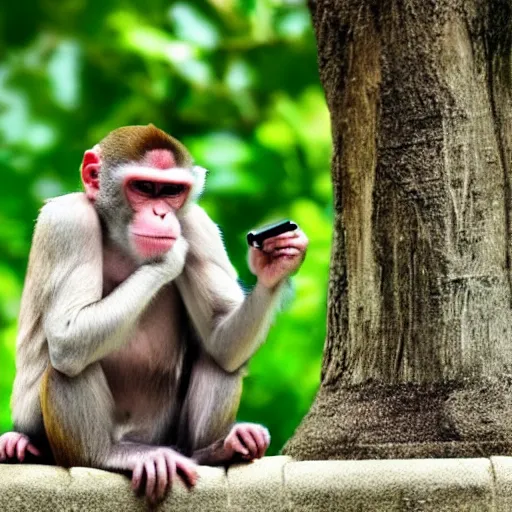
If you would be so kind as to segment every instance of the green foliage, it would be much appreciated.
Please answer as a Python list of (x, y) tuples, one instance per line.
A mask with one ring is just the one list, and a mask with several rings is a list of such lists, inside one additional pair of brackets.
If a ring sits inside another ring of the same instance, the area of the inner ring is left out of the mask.
[(181, 139), (190, 148), (197, 162), (210, 170), (202, 204), (222, 228), (229, 253), (247, 287), (255, 282), (246, 265), (245, 233), (256, 226), (287, 216), (297, 221), (309, 235), (312, 244), (304, 265), (294, 281), (297, 296), (278, 317), (268, 341), (250, 363), (239, 418), (266, 423), (273, 434), (272, 454), (281, 448), (308, 408), (317, 388), (325, 327), (326, 294), (331, 226), (331, 191), (329, 174), (330, 136), (328, 116), (317, 77), (315, 46), (307, 10), (300, 0), (205, 0), (175, 2), (122, 0), (29, 0), (4, 3), (0, 17), (0, 164), (4, 186), (0, 187), (0, 348), (0, 431), (10, 428), (8, 401), (14, 373), (15, 324), (34, 220), (44, 198), (79, 189), (78, 167), (84, 150), (92, 146), (110, 130), (123, 125), (153, 123)]

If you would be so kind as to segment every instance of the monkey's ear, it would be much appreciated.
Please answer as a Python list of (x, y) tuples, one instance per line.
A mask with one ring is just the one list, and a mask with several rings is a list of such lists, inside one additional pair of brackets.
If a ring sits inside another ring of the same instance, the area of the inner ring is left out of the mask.
[(101, 162), (98, 149), (95, 147), (94, 149), (88, 150), (84, 153), (81, 169), (81, 175), (87, 197), (91, 200), (95, 200), (100, 188), (99, 177)]
[(200, 196), (204, 188), (207, 170), (199, 166), (193, 166), (191, 170), (194, 178), (194, 184), (191, 190), (190, 197), (194, 202)]

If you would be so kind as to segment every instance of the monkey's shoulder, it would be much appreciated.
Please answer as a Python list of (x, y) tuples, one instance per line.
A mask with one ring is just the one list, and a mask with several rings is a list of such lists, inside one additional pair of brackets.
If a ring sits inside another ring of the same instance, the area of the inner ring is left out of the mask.
[(193, 204), (188, 207), (181, 220), (184, 233), (187, 240), (192, 244), (197, 243), (207, 247), (220, 249), (223, 245), (222, 234), (218, 226), (209, 216), (203, 208), (196, 204)]
[(188, 205), (182, 216), (182, 220), (187, 223), (196, 224), (200, 223), (201, 225), (209, 227), (209, 229), (218, 229), (214, 221), (213, 221), (202, 207), (195, 203)]
[(220, 267), (233, 280), (237, 280), (237, 273), (230, 261), (224, 245), (222, 234), (218, 226), (200, 206), (193, 204), (188, 208), (182, 220), (182, 226), (184, 235), (189, 244), (189, 249), (187, 259), (188, 266), (196, 264), (203, 267), (208, 266), (212, 269), (217, 269)]
[(71, 193), (64, 195), (49, 199), (41, 209), (37, 221), (38, 225), (44, 224), (54, 227), (62, 226), (66, 228), (88, 228), (95, 229), (99, 228), (99, 218), (94, 207), (84, 193)]
[(59, 242), (66, 242), (71, 239), (80, 246), (80, 240), (86, 242), (101, 236), (101, 230), (99, 218), (93, 206), (84, 193), (73, 193), (49, 199), (41, 209), (36, 224), (34, 236), (34, 242), (53, 246), (58, 250)]

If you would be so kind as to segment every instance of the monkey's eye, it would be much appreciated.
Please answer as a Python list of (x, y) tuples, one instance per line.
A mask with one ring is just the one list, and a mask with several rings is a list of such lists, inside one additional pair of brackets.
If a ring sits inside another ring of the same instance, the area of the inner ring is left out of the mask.
[(155, 185), (153, 182), (149, 181), (136, 180), (131, 182), (131, 187), (136, 191), (144, 195), (150, 196), (154, 196), (155, 194)]
[(160, 196), (169, 197), (176, 196), (180, 195), (186, 191), (187, 187), (183, 184), (165, 184), (160, 187), (158, 195)]

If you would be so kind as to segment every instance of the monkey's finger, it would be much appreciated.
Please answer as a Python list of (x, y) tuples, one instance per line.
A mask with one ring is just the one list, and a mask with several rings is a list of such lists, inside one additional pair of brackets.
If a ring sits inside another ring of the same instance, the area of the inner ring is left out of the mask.
[(283, 257), (281, 256), (293, 257), (297, 256), (301, 254), (300, 250), (296, 248), (287, 246), (289, 247), (278, 248), (272, 251), (271, 255), (273, 259)]
[(174, 480), (175, 482), (177, 471), (177, 465), (171, 453), (166, 453), (164, 456), (165, 458), (167, 475), (168, 479), (168, 488), (170, 489), (172, 487)]
[(168, 471), (168, 467), (167, 462), (164, 456), (157, 456), (155, 461), (156, 473), (156, 480), (155, 497), (158, 502), (164, 498), (170, 483)]
[(132, 487), (135, 491), (139, 491), (141, 487), (144, 467), (143, 463), (137, 463), (132, 473)]
[(238, 438), (236, 435), (231, 435), (226, 439), (226, 443), (229, 444), (234, 451), (243, 455), (249, 455), (249, 451), (248, 450), (242, 443)]
[(242, 428), (237, 431), (238, 436), (242, 441), (249, 451), (249, 455), (252, 457), (255, 457), (258, 451), (257, 446), (250, 433), (247, 429)]
[(305, 254), (308, 246), (308, 242), (307, 238), (303, 237), (303, 238), (300, 237), (287, 241), (287, 243), (278, 243), (270, 253), (276, 250), (283, 248), (291, 248), (295, 249), (299, 252)]
[(257, 427), (251, 430), (251, 434), (253, 438), (256, 443), (258, 449), (257, 458), (262, 458), (268, 446), (266, 438), (264, 432), (263, 428)]
[(308, 246), (309, 242), (307, 237), (302, 230), (295, 230), (297, 231), (282, 234), (276, 237), (270, 238), (264, 241), (263, 248), (264, 251), (271, 251), (275, 246), (284, 244), (300, 248), (304, 250)]
[(27, 451), (36, 456), (41, 456), (41, 454), (40, 450), (33, 445), (33, 444), (29, 442), (29, 443), (27, 446)]
[(293, 231), (288, 231), (272, 237), (268, 238), (264, 240), (264, 244), (266, 242), (278, 240), (285, 239), (295, 238), (299, 236), (300, 230), (291, 230)]
[(29, 441), (27, 438), (21, 437), (18, 442), (16, 446), (16, 454), (18, 461), (23, 462), (25, 455), (26, 449), (29, 443)]
[(196, 464), (193, 463), (187, 459), (180, 457), (176, 459), (176, 468), (184, 478), (185, 483), (191, 486), (195, 486), (197, 482), (198, 478), (197, 468)]
[(155, 464), (153, 460), (151, 459), (144, 464), (144, 468), (146, 476), (146, 486), (145, 493), (147, 497), (151, 500), (154, 496), (156, 485), (156, 475)]
[(299, 237), (298, 231), (293, 231), (291, 232), (287, 232), (282, 234), (265, 240), (262, 247), (263, 251), (268, 252), (272, 250), (276, 245), (283, 244), (287, 245), (287, 241), (288, 242)]
[(5, 444), (4, 440), (0, 438), (0, 461), (4, 461), (7, 458), (5, 448)]
[(266, 439), (264, 435), (263, 430), (262, 428), (257, 428), (251, 432), (256, 442), (258, 449), (257, 458), (262, 458), (264, 455), (266, 451), (267, 447)]
[(13, 458), (15, 454), (15, 451), (17, 443), (19, 439), (19, 436), (13, 436), (9, 438), (8, 437), (5, 450), (8, 458)]

